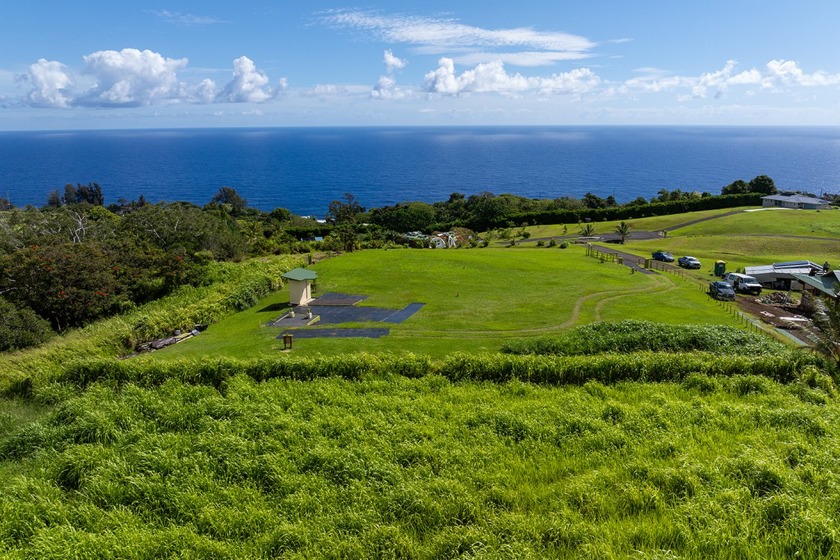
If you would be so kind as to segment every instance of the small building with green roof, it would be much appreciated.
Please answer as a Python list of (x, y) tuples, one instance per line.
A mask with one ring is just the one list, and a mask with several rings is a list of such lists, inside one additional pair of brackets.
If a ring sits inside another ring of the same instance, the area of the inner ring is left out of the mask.
[(283, 274), (282, 277), (288, 281), (290, 292), (290, 304), (296, 306), (307, 305), (312, 299), (312, 282), (317, 279), (317, 273), (313, 271), (303, 268), (295, 268)]

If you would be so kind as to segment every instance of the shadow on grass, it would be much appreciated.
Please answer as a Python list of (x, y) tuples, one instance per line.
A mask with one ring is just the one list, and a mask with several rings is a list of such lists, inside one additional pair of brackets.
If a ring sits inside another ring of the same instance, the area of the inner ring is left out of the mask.
[(257, 311), (258, 313), (269, 312), (273, 312), (290, 309), (288, 303), (276, 303), (268, 305), (262, 308)]

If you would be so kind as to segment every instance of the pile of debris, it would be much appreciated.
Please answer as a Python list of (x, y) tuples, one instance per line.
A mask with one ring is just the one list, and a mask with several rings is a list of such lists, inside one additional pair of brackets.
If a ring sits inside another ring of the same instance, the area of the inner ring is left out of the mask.
[(795, 304), (795, 302), (788, 292), (777, 291), (779, 292), (773, 292), (767, 293), (762, 297), (758, 299), (759, 303), (767, 305), (788, 306)]
[(183, 333), (179, 330), (175, 330), (173, 336), (151, 341), (141, 344), (136, 347), (136, 352), (146, 352), (158, 350), (181, 342), (198, 335), (206, 329), (208, 325), (205, 324), (195, 325), (195, 327), (191, 330)]

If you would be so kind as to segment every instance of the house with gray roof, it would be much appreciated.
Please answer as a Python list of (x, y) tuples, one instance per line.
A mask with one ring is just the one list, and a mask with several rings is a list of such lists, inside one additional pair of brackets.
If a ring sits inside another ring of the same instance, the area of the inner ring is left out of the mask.
[(830, 209), (830, 202), (826, 200), (804, 195), (796, 194), (794, 195), (770, 195), (762, 197), (763, 207), (772, 207), (796, 209)]

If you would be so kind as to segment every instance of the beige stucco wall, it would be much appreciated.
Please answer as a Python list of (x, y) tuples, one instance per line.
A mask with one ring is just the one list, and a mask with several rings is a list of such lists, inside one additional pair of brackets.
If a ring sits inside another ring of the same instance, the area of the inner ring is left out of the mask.
[(290, 303), (293, 305), (305, 305), (312, 300), (311, 293), (311, 281), (301, 281), (289, 280), (288, 284), (290, 291)]

